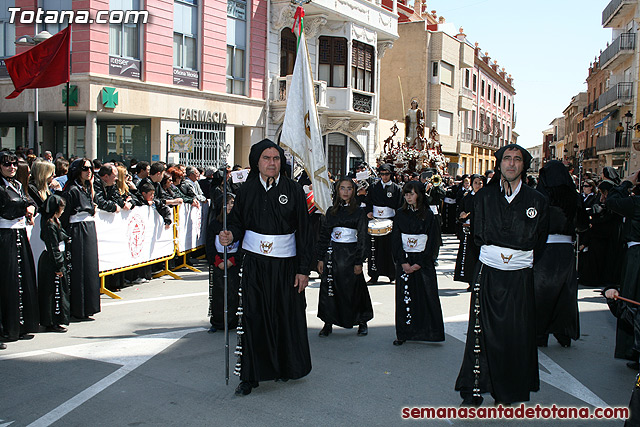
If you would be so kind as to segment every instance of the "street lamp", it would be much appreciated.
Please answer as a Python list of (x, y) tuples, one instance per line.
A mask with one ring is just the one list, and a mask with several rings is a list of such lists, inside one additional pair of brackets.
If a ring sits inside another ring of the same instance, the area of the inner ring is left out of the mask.
[[(32, 37), (25, 35), (20, 37), (15, 41), (15, 45), (20, 46), (34, 46), (48, 39), (53, 36), (47, 31), (45, 30)], [(39, 124), (38, 88), (34, 88), (34, 120), (33, 143), (34, 148), (36, 155), (39, 154), (38, 130)]]

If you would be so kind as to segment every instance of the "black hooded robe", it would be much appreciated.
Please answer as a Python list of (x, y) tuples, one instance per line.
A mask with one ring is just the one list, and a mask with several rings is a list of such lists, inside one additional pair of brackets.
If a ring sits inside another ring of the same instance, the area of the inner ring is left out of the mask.
[[(39, 325), (38, 301), (34, 259), (27, 235), (26, 228), (0, 228), (0, 252), (3, 258), (3, 264), (0, 270), (0, 327), (2, 335), (9, 340), (16, 340), (21, 335), (38, 331)], [(11, 186), (7, 186), (4, 179), (0, 176), (0, 219), (5, 220), (16, 220), (25, 216), (27, 207), (33, 203), (27, 199), (19, 182), (11, 179)]]
[[(392, 234), (393, 249), (396, 266), (396, 282), (395, 313), (396, 335), (397, 339), (403, 341), (409, 340), (438, 342), (445, 340), (443, 317), (439, 298), (435, 266), (433, 260), (433, 254), (437, 247), (438, 220), (431, 210), (426, 210), (426, 219), (420, 219), (414, 211), (399, 209), (394, 219), (394, 228)], [(427, 243), (423, 252), (406, 252), (403, 248), (402, 233), (410, 235), (427, 234)], [(422, 268), (408, 275), (404, 274), (402, 263), (417, 264)]]
[[(539, 390), (539, 378), (535, 323), (535, 303), (533, 283), (533, 268), (524, 268), (516, 270), (503, 270), (478, 262), (472, 292), (467, 337), (462, 365), (454, 388), (465, 398), (473, 394), (489, 392), (497, 402), (506, 403), (529, 401), (531, 391)], [(494, 184), (483, 187), (474, 197), (474, 232), (477, 246), (492, 245), (524, 251), (531, 251), (545, 245), (548, 229), (548, 203), (544, 196), (523, 182), (519, 191), (509, 204), (500, 188), (498, 176)], [(496, 155), (499, 164), (503, 151), (514, 145), (504, 147)], [(525, 160), (525, 171), (529, 166)]]
[(311, 370), (311, 360), (307, 333), (305, 293), (294, 287), (296, 274), (309, 275), (311, 235), (304, 191), (296, 182), (286, 177), (281, 166), (279, 181), (266, 191), (259, 177), (258, 158), (266, 148), (277, 148), (280, 153), (281, 165), (286, 165), (283, 150), (267, 139), (252, 146), (249, 160), (252, 169), (248, 179), (238, 190), (233, 208), (228, 218), (228, 228), (234, 236), (242, 236), (248, 231), (268, 235), (287, 235), (295, 232), (296, 256), (287, 258), (278, 258), (246, 250), (242, 267), (240, 316), (238, 329), (240, 360), (236, 367), (242, 381), (254, 382), (277, 379), (297, 379), (306, 376)]
[[(395, 276), (395, 267), (392, 255), (391, 234), (380, 236), (370, 236), (371, 242), (371, 253), (368, 264), (368, 275), (372, 278), (377, 278), (380, 276), (385, 276), (392, 280)], [(384, 188), (381, 181), (380, 181), (369, 188), (367, 196), (367, 212), (373, 212), (373, 206), (388, 207), (395, 211), (401, 206), (403, 198), (401, 188), (396, 184), (391, 182)]]
[[(355, 275), (354, 270), (354, 265), (363, 265), (366, 245), (368, 241), (366, 216), (362, 208), (357, 208), (353, 213), (349, 213), (346, 207), (341, 206), (335, 214), (329, 213), (322, 219), (319, 240), (317, 246), (317, 258), (325, 263), (320, 288), (318, 308), (318, 317), (326, 323), (337, 325), (344, 328), (348, 328), (365, 323), (373, 318), (373, 309), (368, 289), (363, 274)], [(351, 243), (334, 242), (331, 237), (335, 227), (349, 228), (357, 230), (357, 242)]]
[(473, 206), (475, 193), (469, 192), (462, 198), (460, 212), (466, 212), (470, 214), (467, 218), (470, 224), (462, 224), (462, 238), (459, 245), (454, 274), (454, 281), (464, 282), (470, 284), (472, 283), (480, 249), (475, 243), (474, 237), (473, 218)]

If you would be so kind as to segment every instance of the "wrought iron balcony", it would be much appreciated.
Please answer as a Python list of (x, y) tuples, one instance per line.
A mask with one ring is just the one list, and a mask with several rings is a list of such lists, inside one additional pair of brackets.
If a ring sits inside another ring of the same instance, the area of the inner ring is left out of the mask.
[(353, 102), (352, 107), (354, 112), (355, 111), (370, 114), (372, 114), (373, 96), (360, 93), (353, 91)]
[(599, 58), (599, 64), (601, 68), (605, 68), (613, 62), (615, 58), (619, 57), (619, 54), (630, 53), (631, 55), (634, 51), (635, 45), (635, 34), (631, 33), (623, 33), (610, 44), (602, 53)]
[(633, 100), (633, 82), (621, 82), (615, 85), (604, 93), (598, 98), (598, 104), (601, 109), (606, 109), (610, 104), (620, 102), (628, 102)]
[(603, 136), (597, 138), (596, 145), (597, 152), (599, 153), (605, 151), (621, 148), (623, 152), (625, 148), (629, 147), (627, 136), (628, 132), (619, 134), (612, 132), (607, 135)]
[(583, 159), (588, 159), (597, 158), (596, 147), (591, 146), (593, 147), (588, 147), (584, 150), (583, 151)]

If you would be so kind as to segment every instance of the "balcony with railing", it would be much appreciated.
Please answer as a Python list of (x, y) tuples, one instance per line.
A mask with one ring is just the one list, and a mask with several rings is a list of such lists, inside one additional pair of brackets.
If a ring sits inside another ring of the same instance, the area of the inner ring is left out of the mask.
[(606, 28), (620, 28), (630, 20), (633, 18), (632, 12), (637, 1), (635, 0), (611, 0), (602, 13), (602, 25)]
[(629, 146), (628, 142), (627, 137), (624, 133), (618, 133), (612, 132), (607, 135), (598, 137), (596, 143), (596, 149), (598, 154), (602, 154), (602, 152), (611, 150), (618, 151), (625, 151)]
[[(274, 102), (286, 102), (291, 82), (292, 75), (289, 75), (285, 77), (277, 77), (275, 88), (277, 92), (274, 96)], [(325, 81), (314, 81), (314, 92), (316, 103), (318, 107), (327, 107), (326, 101), (327, 85)]]
[(629, 57), (629, 54), (633, 54), (635, 47), (635, 33), (623, 33), (610, 44), (601, 54), (599, 58), (599, 64), (602, 69), (609, 67), (613, 68), (622, 60), (626, 57)]
[(620, 103), (625, 103), (633, 101), (633, 82), (620, 82), (601, 95), (598, 99), (599, 111), (606, 112), (610, 109), (615, 108)]

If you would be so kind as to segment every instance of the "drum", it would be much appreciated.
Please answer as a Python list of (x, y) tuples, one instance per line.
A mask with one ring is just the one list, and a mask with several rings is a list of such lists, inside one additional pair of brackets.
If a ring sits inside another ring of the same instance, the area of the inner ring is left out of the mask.
[(393, 221), (390, 219), (380, 219), (374, 218), (368, 222), (368, 233), (373, 236), (382, 236), (390, 234), (392, 230), (393, 226)]

